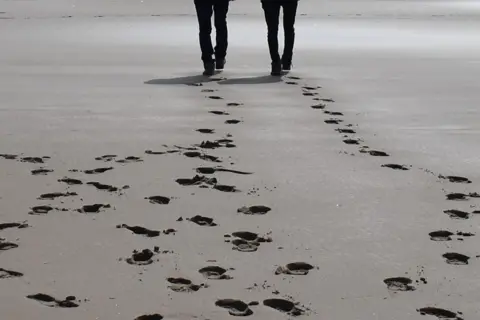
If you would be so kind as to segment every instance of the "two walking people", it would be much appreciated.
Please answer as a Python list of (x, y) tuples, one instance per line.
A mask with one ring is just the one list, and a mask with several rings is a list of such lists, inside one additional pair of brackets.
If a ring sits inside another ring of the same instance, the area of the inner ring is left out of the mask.
[[(228, 46), (228, 32), (227, 17), (230, 0), (194, 0), (199, 24), (199, 34), (200, 46), (202, 54), (201, 58), (204, 65), (204, 75), (209, 76), (214, 74), (216, 70), (223, 70), (225, 65)], [(262, 7), (264, 11), (268, 34), (268, 44), (272, 63), (271, 66), (271, 76), (281, 76), (282, 70), (287, 71), (291, 70), (295, 37), (295, 31), (294, 27), (298, 4), (298, 0), (261, 0)], [(279, 53), (278, 34), (280, 19), (280, 12), (283, 7), (283, 24), (285, 39), (284, 51), (281, 57)], [(214, 24), (216, 31), (216, 45), (213, 47), (211, 36), (212, 30), (212, 15), (214, 18)]]

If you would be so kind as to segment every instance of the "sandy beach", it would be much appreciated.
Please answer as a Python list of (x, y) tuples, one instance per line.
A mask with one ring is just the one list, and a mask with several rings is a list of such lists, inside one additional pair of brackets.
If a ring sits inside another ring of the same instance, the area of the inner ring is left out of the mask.
[(101, 320), (213, 320), (242, 318), (269, 320), (287, 319), (388, 320), (480, 319), (480, 275), (480, 137), (480, 5), (478, 1), (344, 1), (300, 0), (293, 71), (280, 78), (271, 77), (263, 14), (258, 0), (232, 1), (229, 17), (229, 51), (225, 70), (209, 78), (203, 77), (193, 1), (187, 0), (126, 1), (86, 0), (0, 1), (0, 319)]

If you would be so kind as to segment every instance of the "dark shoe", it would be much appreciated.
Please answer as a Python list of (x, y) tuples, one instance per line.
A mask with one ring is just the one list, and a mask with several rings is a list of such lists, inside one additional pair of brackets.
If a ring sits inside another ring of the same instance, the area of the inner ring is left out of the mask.
[(216, 67), (214, 67), (218, 70), (223, 70), (226, 62), (226, 59), (224, 58), (220, 58), (222, 59), (216, 59), (216, 63), (215, 61)]
[(282, 70), (286, 71), (290, 71), (291, 70), (292, 64), (291, 62), (283, 62), (282, 65)]
[(215, 71), (215, 64), (212, 60), (211, 62), (204, 62), (204, 70), (203, 75), (206, 76), (210, 76), (214, 75)]
[(282, 66), (280, 62), (272, 62), (271, 73), (272, 76), (281, 76)]

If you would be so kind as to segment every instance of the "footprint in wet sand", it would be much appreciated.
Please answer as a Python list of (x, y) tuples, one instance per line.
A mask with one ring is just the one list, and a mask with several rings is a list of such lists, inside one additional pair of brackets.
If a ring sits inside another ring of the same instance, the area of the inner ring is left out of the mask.
[(233, 119), (229, 119), (231, 120), (226, 120), (225, 123), (228, 124), (237, 124), (242, 122), (241, 120)]
[(450, 181), (448, 182), (457, 183), (464, 183), (469, 184), (473, 182), (468, 179), (468, 178), (457, 176), (447, 176), (439, 175), (440, 180), (441, 179), (445, 179)]
[[(93, 186), (99, 190), (102, 190), (110, 192), (116, 192), (120, 190), (120, 189), (114, 186), (100, 183), (101, 182), (88, 182), (87, 185), (89, 185)], [(121, 189), (128, 189), (128, 186), (125, 186)]]
[(115, 169), (112, 167), (107, 167), (103, 168), (99, 168), (88, 170), (82, 171), (86, 174), (99, 174)]
[(288, 78), (286, 79), (297, 80), (301, 80), (301, 78), (296, 76), (289, 76), (285, 78)]
[(124, 159), (117, 160), (114, 162), (126, 164), (128, 163), (132, 163), (143, 162), (143, 161), (144, 160), (139, 157), (133, 156), (129, 156)]
[(235, 316), (249, 316), (253, 314), (253, 312), (246, 303), (240, 300), (232, 299), (220, 299), (215, 302), (215, 305), (222, 308), (227, 309), (230, 315)]
[(468, 200), (466, 199), (470, 196), (469, 195), (462, 193), (448, 193), (450, 194), (446, 194), (446, 199), (449, 200)]
[(343, 116), (345, 115), (341, 112), (335, 112), (326, 110), (325, 109), (324, 114), (326, 114), (334, 116)]
[(345, 139), (342, 141), (346, 144), (351, 145), (359, 145), (360, 143), (360, 141), (355, 139)]
[(304, 90), (311, 91), (316, 90), (322, 88), (318, 86), (317, 87), (305, 86), (304, 86), (301, 88)]
[(330, 98), (321, 98), (323, 99), (319, 99), (319, 101), (327, 102), (329, 103), (333, 103), (336, 101)]
[(453, 209), (449, 209), (451, 210), (446, 210), (443, 212), (447, 214), (453, 219), (468, 219), (470, 214), (467, 212), (459, 210)]
[(215, 133), (215, 130), (214, 129), (200, 128), (201, 129), (196, 129), (196, 131), (204, 134), (211, 134)]
[(388, 289), (392, 291), (413, 291), (417, 289), (415, 287), (411, 285), (414, 282), (410, 279), (405, 277), (394, 277), (392, 278), (388, 278), (384, 280), (385, 285), (386, 284)]
[(223, 98), (219, 96), (208, 96), (209, 99), (216, 100), (223, 100)]
[(237, 210), (238, 213), (243, 213), (249, 215), (263, 215), (271, 211), (271, 208), (268, 207), (263, 205), (257, 205), (248, 207), (245, 206), (238, 209)]
[(29, 295), (26, 298), (31, 299), (41, 303), (42, 304), (49, 307), (66, 308), (75, 308), (79, 306), (76, 302), (73, 302), (77, 299), (73, 296), (66, 297), (64, 300), (58, 300), (51, 296), (46, 294), (40, 293), (39, 294)]
[(65, 177), (56, 181), (60, 182), (65, 183), (68, 185), (81, 185), (84, 183), (81, 180), (69, 178), (67, 177)]
[(409, 170), (409, 168), (403, 165), (395, 164), (385, 164), (383, 165), (380, 166), (382, 167), (388, 168), (396, 170), (401, 170), (405, 171)]
[(81, 207), (83, 208), (77, 209), (77, 212), (84, 213), (100, 213), (101, 211), (101, 209), (111, 208), (111, 205), (107, 204), (95, 204), (91, 205), (85, 205)]
[(204, 85), (201, 83), (188, 83), (186, 84), (187, 86), (200, 87)]
[(187, 218), (186, 220), (190, 221), (197, 224), (197, 225), (204, 226), (216, 226), (218, 225), (214, 222), (213, 218), (206, 217), (198, 215), (195, 216), (191, 218)]
[(216, 91), (217, 91), (219, 90), (211, 89), (202, 89), (201, 92), (206, 93), (212, 93)]
[(1, 240), (1, 237), (0, 239), (0, 251), (5, 251), (13, 249), (18, 248), (18, 245), (14, 243), (6, 241)]
[(254, 252), (258, 250), (260, 243), (267, 242), (272, 242), (272, 238), (265, 236), (266, 237), (261, 237), (256, 233), (245, 231), (241, 231), (239, 232), (235, 232), (231, 234), (235, 239), (231, 241), (234, 246), (232, 249), (242, 252)]
[(25, 274), (18, 272), (10, 270), (5, 270), (7, 269), (0, 268), (0, 279), (16, 278), (21, 277)]
[(45, 205), (43, 206), (36, 206), (31, 208), (32, 211), (29, 212), (30, 215), (40, 215), (47, 214), (51, 211), (55, 209), (54, 208), (50, 206), (45, 206)]
[(46, 174), (51, 173), (55, 171), (53, 170), (41, 168), (40, 169), (36, 169), (31, 171), (31, 174), (34, 175), (48, 175)]
[(354, 134), (357, 132), (352, 129), (346, 129), (338, 128), (334, 130), (336, 131), (343, 134)]
[(183, 186), (204, 185), (214, 185), (218, 182), (216, 178), (209, 178), (204, 176), (196, 175), (192, 178), (180, 178), (175, 180), (177, 183)]
[(196, 171), (201, 174), (213, 174), (216, 172), (226, 172), (238, 174), (243, 175), (248, 175), (252, 174), (251, 172), (247, 172), (235, 170), (228, 169), (220, 167), (214, 167), (216, 168), (210, 167), (199, 167), (195, 169), (197, 170)]
[(222, 162), (219, 157), (213, 156), (196, 151), (187, 151), (189, 152), (184, 152), (183, 155), (190, 158), (198, 158), (202, 160), (214, 162), (218, 163)]
[(10, 154), (0, 154), (0, 158), (3, 158), (7, 160), (14, 160), (18, 158), (18, 155)]
[(204, 141), (200, 144), (196, 145), (198, 147), (204, 149), (215, 149), (224, 147), (229, 148), (237, 147), (233, 144), (232, 145), (233, 140), (229, 139), (219, 139), (221, 140), (211, 141)]
[(135, 318), (134, 320), (162, 320), (163, 318), (163, 316), (159, 314), (150, 314), (146, 315), (142, 315)]
[(138, 250), (133, 251), (132, 256), (126, 259), (127, 264), (138, 265), (148, 265), (153, 263), (152, 257), (156, 254), (150, 250), (148, 249), (144, 249), (141, 251), (136, 251)]
[(431, 240), (436, 241), (450, 241), (452, 240), (451, 236), (454, 235), (452, 232), (445, 230), (437, 230), (439, 231), (434, 231), (429, 233)]
[(229, 113), (224, 111), (212, 110), (213, 111), (209, 111), (209, 113), (217, 115), (229, 115)]
[(103, 155), (105, 156), (96, 157), (95, 160), (100, 161), (109, 162), (113, 160), (118, 156), (116, 155)]
[(374, 150), (371, 150), (367, 152), (372, 156), (381, 157), (387, 157), (390, 155), (386, 153), (386, 152)]
[(191, 280), (183, 278), (174, 278), (170, 277), (172, 278), (167, 278), (167, 282), (171, 284), (167, 287), (173, 291), (178, 292), (195, 292), (199, 290), (203, 285), (197, 285), (193, 284)]
[(148, 237), (157, 237), (160, 235), (160, 231), (152, 230), (139, 226), (130, 226), (126, 224), (120, 224), (122, 225), (117, 225), (117, 228), (124, 228), (129, 230), (135, 234), (140, 235), (142, 235)]
[(325, 108), (326, 106), (325, 104), (321, 103), (320, 104), (312, 105), (311, 108), (314, 109), (321, 109), (321, 110)]
[(234, 107), (243, 106), (243, 103), (239, 103), (233, 102), (231, 103), (227, 103), (227, 107)]
[(303, 96), (314, 96), (318, 95), (318, 93), (312, 92), (303, 92)]
[(267, 299), (263, 301), (264, 305), (279, 311), (287, 314), (291, 316), (298, 316), (303, 315), (305, 311), (301, 309), (296, 306), (298, 304), (284, 299)]
[(448, 264), (457, 265), (468, 265), (468, 260), (471, 258), (467, 256), (462, 254), (456, 253), (446, 253), (442, 255), (446, 260), (446, 261)]
[(310, 264), (303, 262), (293, 262), (295, 263), (290, 263), (284, 266), (281, 266), (276, 269), (275, 274), (277, 275), (281, 274), (294, 275), (306, 275), (308, 274), (310, 270), (315, 269), (313, 268), (315, 267)]
[(340, 119), (328, 119), (324, 121), (327, 124), (339, 124), (344, 121)]
[(217, 266), (208, 266), (203, 268), (199, 269), (199, 273), (203, 275), (205, 278), (213, 280), (226, 280), (233, 279), (230, 275), (226, 274), (227, 270), (221, 267)]
[(58, 192), (54, 192), (56, 193), (51, 193), (43, 194), (39, 197), (36, 199), (41, 200), (53, 200), (60, 197), (64, 197), (77, 196), (78, 194), (74, 192), (68, 192), (64, 193)]
[(11, 228), (16, 228), (21, 229), (28, 228), (29, 226), (26, 222), (25, 220), (24, 222), (20, 223), (0, 223), (0, 231)]
[(170, 203), (171, 199), (172, 198), (161, 196), (149, 196), (151, 197), (146, 197), (144, 198), (148, 200), (153, 204), (157, 204), (166, 205)]
[(298, 82), (290, 81), (286, 81), (285, 84), (290, 85), (298, 85)]
[(447, 310), (439, 308), (433, 307), (426, 307), (418, 309), (417, 308), (417, 313), (418, 312), (422, 315), (428, 315), (437, 317), (439, 319), (456, 319), (460, 320), (461, 318), (457, 316), (457, 313)]
[(44, 163), (44, 158), (46, 157), (24, 157), (19, 160), (20, 162), (33, 163), (37, 164), (40, 163)]
[(229, 185), (225, 185), (217, 184), (213, 186), (213, 189), (223, 192), (233, 193), (236, 192), (240, 192), (240, 190), (235, 187), (237, 186)]

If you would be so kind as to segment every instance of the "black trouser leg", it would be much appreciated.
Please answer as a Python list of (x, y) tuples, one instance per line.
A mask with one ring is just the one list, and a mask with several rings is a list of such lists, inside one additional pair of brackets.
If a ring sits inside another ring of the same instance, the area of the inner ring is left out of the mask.
[(229, 7), (229, 1), (221, 0), (217, 0), (214, 5), (214, 11), (215, 13), (214, 20), (216, 32), (216, 40), (215, 55), (216, 59), (223, 59), (226, 57), (228, 45), (228, 38), (227, 15)]
[(268, 42), (270, 54), (272, 62), (279, 62), (280, 58), (278, 50), (278, 31), (280, 10), (281, 4), (274, 2), (262, 2), (262, 6), (265, 14), (265, 18), (267, 26), (268, 32)]
[(298, 5), (298, 1), (293, 1), (289, 2), (285, 2), (282, 4), (283, 8), (283, 13), (284, 15), (283, 20), (285, 40), (284, 51), (282, 58), (282, 63), (291, 63), (293, 55), (293, 51), (295, 39), (295, 28), (294, 28), (297, 9)]
[(212, 57), (214, 53), (211, 38), (212, 27), (211, 20), (213, 13), (213, 3), (209, 1), (201, 0), (195, 0), (194, 2), (195, 4), (199, 26), (199, 35), (200, 45), (202, 53), (202, 60), (205, 62), (209, 62), (213, 60)]

